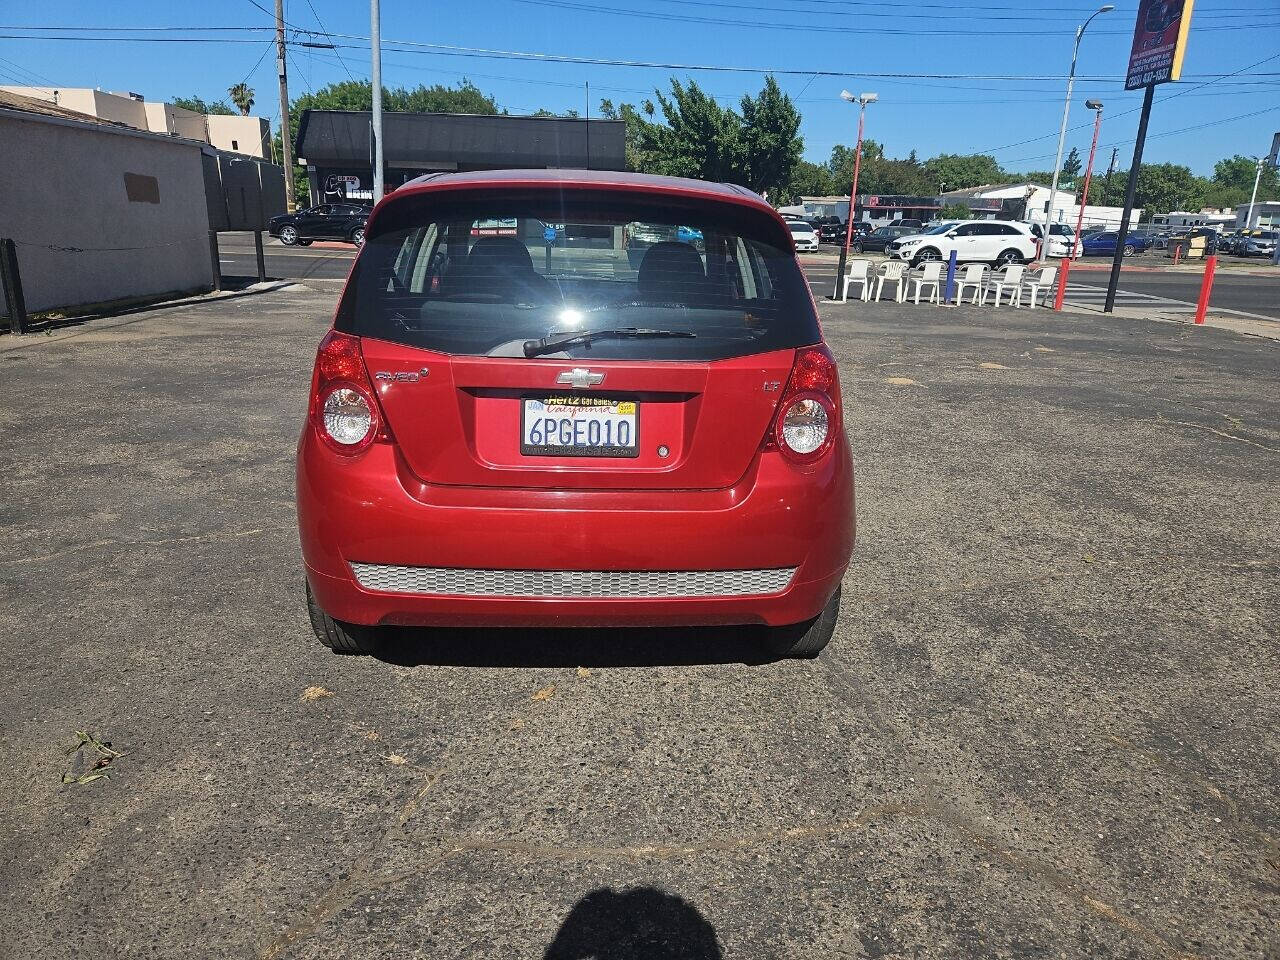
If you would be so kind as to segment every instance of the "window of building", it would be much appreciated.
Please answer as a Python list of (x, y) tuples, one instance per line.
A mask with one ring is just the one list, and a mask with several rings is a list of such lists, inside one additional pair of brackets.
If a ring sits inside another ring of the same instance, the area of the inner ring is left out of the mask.
[(231, 147), (233, 151), (238, 150), (238, 141), (233, 139), (231, 142)]

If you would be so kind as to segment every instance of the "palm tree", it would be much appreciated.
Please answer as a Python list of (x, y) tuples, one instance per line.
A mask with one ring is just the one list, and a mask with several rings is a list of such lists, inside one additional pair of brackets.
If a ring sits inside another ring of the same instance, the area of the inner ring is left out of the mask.
[(239, 109), (242, 115), (248, 116), (254, 104), (254, 90), (242, 82), (229, 88), (228, 93), (230, 98)]

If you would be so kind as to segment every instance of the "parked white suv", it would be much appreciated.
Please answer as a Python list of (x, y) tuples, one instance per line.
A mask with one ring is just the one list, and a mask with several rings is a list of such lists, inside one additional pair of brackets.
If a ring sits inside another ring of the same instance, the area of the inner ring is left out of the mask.
[(952, 251), (956, 252), (958, 262), (974, 261), (987, 262), (999, 265), (1027, 262), (1036, 259), (1037, 240), (1029, 224), (1013, 221), (984, 220), (980, 221), (945, 222), (934, 225), (922, 233), (897, 240), (889, 244), (886, 251), (889, 257), (916, 263), (932, 260), (948, 260)]

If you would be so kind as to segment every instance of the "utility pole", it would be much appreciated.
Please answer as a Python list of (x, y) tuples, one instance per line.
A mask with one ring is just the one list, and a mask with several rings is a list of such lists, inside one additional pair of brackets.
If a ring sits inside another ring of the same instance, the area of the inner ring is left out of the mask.
[(370, 0), (371, 32), (370, 31), (372, 61), (371, 65), (372, 99), (373, 180), (373, 200), (376, 205), (384, 197), (383, 126), (380, 38), (380, 0)]
[(295, 207), (295, 195), (293, 171), (293, 164), (286, 68), (286, 55), (283, 6), (283, 0), (275, 0), (277, 68), (279, 88), (281, 135), (281, 148), (287, 211), (292, 212)]

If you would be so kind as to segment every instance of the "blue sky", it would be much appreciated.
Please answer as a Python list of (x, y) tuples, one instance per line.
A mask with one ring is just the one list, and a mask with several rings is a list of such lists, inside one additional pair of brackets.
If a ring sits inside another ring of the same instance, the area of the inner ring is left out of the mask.
[[(920, 0), (470, 0), (466, 4), (382, 0), (383, 39), (500, 50), (665, 63), (763, 67), (779, 70), (849, 70), (871, 75), (845, 78), (796, 73), (777, 77), (801, 108), (806, 157), (823, 161), (834, 144), (853, 140), (857, 109), (839, 100), (840, 89), (878, 92), (881, 101), (868, 109), (868, 135), (882, 142), (890, 155), (991, 152), (1010, 170), (1051, 168), (1065, 82), (971, 79), (975, 76), (1066, 77), (1075, 26), (1098, 6), (1073, 0)], [(1280, 124), (1280, 0), (1197, 0), (1182, 82), (1158, 87), (1145, 160), (1184, 163), (1204, 174), (1224, 155), (1265, 153)], [(230, 43), (152, 43), (0, 39), (0, 84), (40, 78), (62, 85), (137, 91), (154, 100), (192, 94), (223, 99), (227, 87), (245, 78), (257, 92), (256, 113), (277, 117), (271, 33), (192, 33), (251, 41)], [(441, 55), (407, 51), (383, 53), (386, 84), (453, 83), (467, 76), (510, 111), (583, 109), (589, 82), (593, 115), (601, 98), (638, 102), (673, 75), (692, 77), (727, 104), (762, 85), (763, 74), (690, 71)], [(12, 27), (269, 27), (273, 20), (250, 0), (205, 4), (141, 1), (8, 4), (0, 16), (6, 35), (31, 32)], [(1115, 144), (1124, 169), (1131, 154), (1141, 96), (1109, 81), (1077, 83), (1067, 144), (1087, 152), (1091, 122), (1083, 100), (1094, 95), (1106, 103), (1099, 165), (1104, 167)], [(1095, 18), (1082, 44), (1078, 74), (1083, 77), (1120, 77), (1126, 66), (1138, 0), (1122, 0), (1115, 11)], [(368, 50), (331, 50), (291, 47), (290, 84), (294, 95), (352, 75), (368, 78)], [(285, 21), (303, 30), (368, 36), (368, 5), (360, 0), (287, 0)], [(889, 78), (892, 73), (966, 75), (959, 79)], [(1197, 90), (1211, 76), (1242, 71)]]

